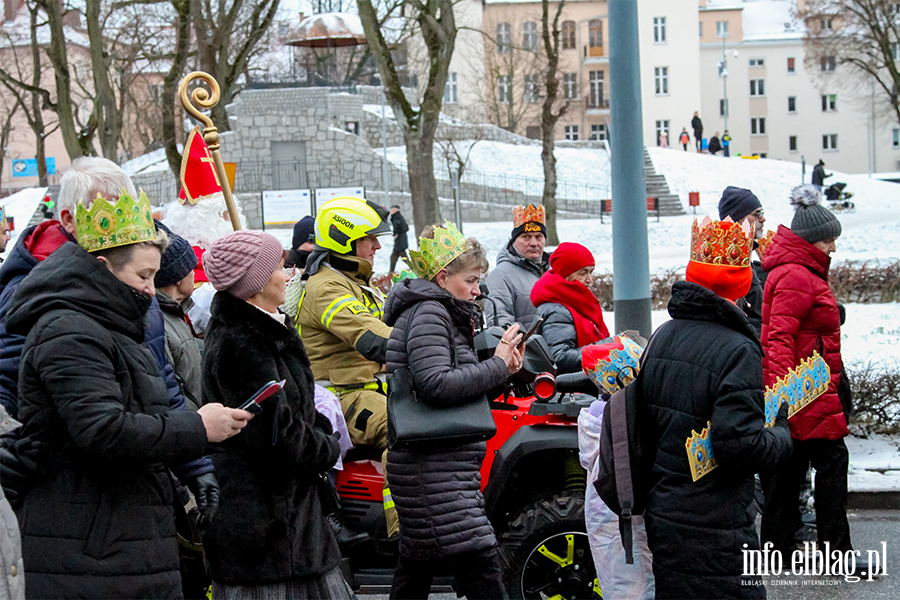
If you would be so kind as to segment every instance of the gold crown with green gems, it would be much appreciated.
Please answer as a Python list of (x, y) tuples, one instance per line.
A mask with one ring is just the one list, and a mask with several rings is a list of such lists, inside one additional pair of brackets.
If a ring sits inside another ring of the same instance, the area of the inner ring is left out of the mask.
[(469, 249), (466, 239), (462, 233), (451, 223), (445, 220), (444, 227), (433, 227), (434, 239), (419, 237), (419, 251), (409, 250), (409, 265), (415, 274), (421, 279), (432, 280), (438, 273), (455, 259)]
[(148, 198), (142, 189), (136, 201), (130, 194), (123, 190), (122, 194), (115, 203), (108, 201), (99, 194), (89, 209), (85, 207), (83, 198), (76, 206), (75, 222), (77, 242), (88, 252), (93, 252), (143, 242), (149, 242), (157, 239), (156, 230)]

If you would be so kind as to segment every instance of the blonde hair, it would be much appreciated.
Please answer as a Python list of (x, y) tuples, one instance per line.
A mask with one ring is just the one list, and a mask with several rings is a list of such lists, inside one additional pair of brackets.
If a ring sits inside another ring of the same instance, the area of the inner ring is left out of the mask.
[[(457, 257), (444, 267), (448, 275), (452, 276), (464, 271), (478, 268), (483, 275), (487, 272), (489, 265), (484, 247), (474, 238), (467, 238), (466, 242), (468, 249)], [(426, 226), (420, 237), (428, 239), (434, 239), (434, 227), (442, 227), (438, 224)]]
[(90, 253), (95, 256), (103, 256), (107, 259), (114, 270), (118, 271), (128, 264), (132, 259), (135, 248), (145, 246), (157, 248), (162, 256), (169, 244), (169, 238), (165, 231), (157, 229), (156, 233), (157, 237), (156, 240), (136, 243), (102, 250)]

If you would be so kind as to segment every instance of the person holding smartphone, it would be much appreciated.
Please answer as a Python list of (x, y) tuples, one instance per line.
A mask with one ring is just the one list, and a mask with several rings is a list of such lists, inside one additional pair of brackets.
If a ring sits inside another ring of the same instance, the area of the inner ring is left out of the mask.
[(538, 280), (531, 292), (531, 300), (537, 310), (537, 315), (544, 319), (541, 333), (550, 348), (560, 373), (572, 373), (582, 370), (582, 348), (606, 338), (610, 335), (604, 322), (602, 309), (597, 298), (589, 288), (595, 263), (592, 253), (579, 243), (562, 243), (549, 258), (550, 270)]
[(250, 408), (256, 413), (238, 440), (227, 441), (213, 458), (221, 488), (220, 504), (203, 538), (214, 597), (235, 600), (245, 598), (353, 598), (352, 592), (339, 571), (340, 552), (335, 536), (326, 518), (333, 497), (323, 476), (336, 462), (340, 447), (328, 419), (315, 410), (314, 380), (308, 358), (296, 330), (285, 325), (285, 315), (277, 309), (284, 301), (287, 276), (282, 269), (285, 253), (277, 239), (264, 232), (241, 230), (214, 241), (204, 255), (206, 273), (217, 292), (211, 304), (211, 317), (207, 330), (202, 379), (203, 400), (240, 408), (269, 381), (284, 386)]

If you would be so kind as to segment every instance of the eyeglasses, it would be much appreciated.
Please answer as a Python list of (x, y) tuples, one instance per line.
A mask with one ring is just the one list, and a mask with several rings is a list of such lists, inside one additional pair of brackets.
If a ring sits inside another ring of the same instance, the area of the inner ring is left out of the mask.
[(765, 212), (763, 208), (760, 208), (755, 210), (749, 215), (756, 217), (757, 218), (763, 217)]

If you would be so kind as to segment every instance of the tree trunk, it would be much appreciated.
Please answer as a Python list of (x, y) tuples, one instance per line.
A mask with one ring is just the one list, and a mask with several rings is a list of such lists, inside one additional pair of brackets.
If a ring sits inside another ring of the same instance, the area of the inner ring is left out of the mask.
[(428, 140), (412, 131), (406, 138), (408, 171), (411, 197), (414, 209), (413, 214), (416, 235), (420, 234), (427, 225), (441, 223), (441, 210), (436, 188), (436, 182), (434, 174), (433, 153), (434, 137), (432, 133)]
[(110, 71), (113, 67), (109, 59), (109, 55), (104, 46), (104, 38), (101, 23), (101, 3), (97, 1), (88, 1), (86, 5), (85, 17), (87, 24), (88, 37), (90, 42), (90, 57), (93, 74), (94, 94), (94, 111), (98, 116), (99, 128), (98, 132), (102, 155), (112, 161), (117, 161), (119, 144), (122, 127), (122, 120), (118, 109), (116, 95), (110, 83)]
[(568, 107), (568, 101), (554, 114), (553, 107), (559, 96), (558, 66), (559, 60), (559, 36), (558, 21), (566, 0), (562, 0), (558, 5), (555, 17), (551, 24), (549, 14), (549, 0), (542, 0), (542, 35), (548, 63), (545, 84), (546, 95), (542, 107), (541, 131), (542, 135), (542, 163), (544, 174), (544, 186), (542, 202), (545, 209), (548, 245), (559, 245), (559, 239), (556, 225), (557, 209), (557, 187), (556, 160), (554, 154), (555, 141), (554, 137), (556, 124)]
[(168, 164), (176, 180), (180, 182), (180, 170), (182, 158), (177, 148), (177, 133), (181, 126), (180, 112), (176, 108), (181, 106), (177, 96), (178, 85), (184, 71), (188, 56), (190, 37), (191, 15), (190, 8), (191, 4), (190, 0), (172, 0), (172, 5), (177, 13), (176, 45), (171, 67), (164, 80), (161, 103), (163, 143)]
[(546, 124), (542, 121), (542, 149), (541, 156), (544, 175), (544, 185), (542, 203), (545, 209), (547, 234), (547, 245), (555, 246), (560, 244), (556, 226), (557, 208), (557, 201), (556, 197), (557, 187), (556, 161), (554, 153), (553, 125), (549, 125), (550, 133), (545, 132)]

